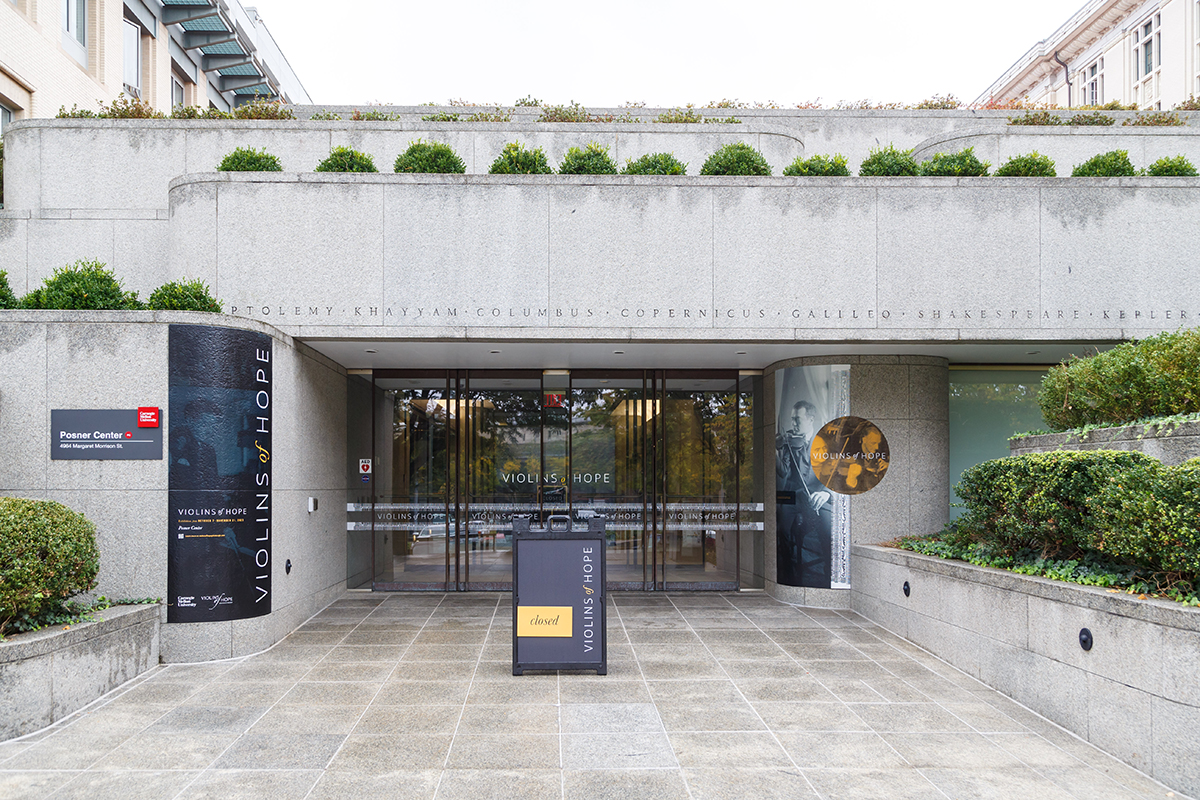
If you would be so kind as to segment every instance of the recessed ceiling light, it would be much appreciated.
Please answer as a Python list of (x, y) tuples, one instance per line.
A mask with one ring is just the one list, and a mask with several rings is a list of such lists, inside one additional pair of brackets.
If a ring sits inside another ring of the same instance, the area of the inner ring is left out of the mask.
[(1040, 354), (1041, 351), (1031, 351), (1027, 352), (1027, 355), (1036, 355)]
[(499, 354), (503, 351), (499, 350), (489, 350), (490, 354)]
[(375, 349), (365, 349), (364, 353), (372, 354), (376, 354), (378, 351)]
[(621, 350), (614, 350), (613, 353), (615, 355), (621, 355), (625, 354), (625, 351)]
[(599, 383), (604, 384), (606, 384), (610, 382), (609, 380), (603, 380), (603, 379), (599, 381)]
[(735, 355), (747, 355), (747, 351), (736, 351)]

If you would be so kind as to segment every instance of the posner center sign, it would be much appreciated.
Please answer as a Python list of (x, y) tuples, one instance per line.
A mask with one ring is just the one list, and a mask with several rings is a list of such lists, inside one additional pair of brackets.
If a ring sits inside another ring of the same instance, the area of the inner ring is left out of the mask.
[(161, 460), (163, 456), (160, 409), (156, 407), (142, 407), (135, 409), (104, 410), (88, 409), (51, 409), (51, 460)]

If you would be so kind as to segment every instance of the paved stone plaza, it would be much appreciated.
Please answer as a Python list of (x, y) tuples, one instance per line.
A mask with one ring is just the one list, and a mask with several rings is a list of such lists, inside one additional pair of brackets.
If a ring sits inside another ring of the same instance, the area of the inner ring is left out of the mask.
[(49, 729), (0, 745), (0, 797), (117, 800), (272, 798), (523, 798), (1012, 798), (1149, 798), (1179, 795), (854, 613), (793, 607), (761, 594), (612, 594), (609, 604), (609, 673), (511, 675), (511, 603), (509, 594), (396, 595), (349, 593), (264, 654), (217, 663), (160, 666)]

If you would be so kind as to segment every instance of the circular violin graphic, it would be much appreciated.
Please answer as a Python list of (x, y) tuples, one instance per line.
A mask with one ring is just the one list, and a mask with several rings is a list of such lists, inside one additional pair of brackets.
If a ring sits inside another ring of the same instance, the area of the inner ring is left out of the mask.
[(886, 439), (878, 427), (867, 419), (851, 416), (844, 416), (826, 423), (814, 437), (810, 449), (810, 456), (813, 472), (821, 483), (836, 493), (851, 495), (860, 494), (874, 488), (883, 478), (889, 466), (889, 447)]

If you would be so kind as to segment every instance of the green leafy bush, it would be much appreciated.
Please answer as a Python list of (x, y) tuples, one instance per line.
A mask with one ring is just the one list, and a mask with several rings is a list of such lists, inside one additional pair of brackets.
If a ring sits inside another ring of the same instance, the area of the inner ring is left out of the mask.
[[(434, 114), (422, 116), (421, 121), (442, 122), (456, 122), (460, 121), (460, 115), (456, 113), (439, 112)], [(361, 117), (363, 119), (367, 119), (367, 117)], [(355, 117), (355, 119), (359, 119), (360, 117)]]
[(968, 147), (956, 153), (938, 153), (918, 166), (918, 174), (924, 176), (987, 176), (990, 163), (980, 161), (975, 155), (972, 147)]
[(772, 174), (771, 168), (762, 154), (748, 144), (740, 141), (723, 146), (708, 157), (700, 172), (701, 175), (731, 176), (768, 176)]
[[(353, 121), (394, 121), (400, 119), (399, 115), (384, 111), (377, 108), (371, 108), (366, 111), (362, 111), (355, 109), (350, 118)], [(438, 121), (457, 121), (459, 115), (433, 115), (436, 116), (453, 116), (454, 120), (435, 120)], [(431, 118), (424, 117), (421, 119), (426, 120)]]
[(476, 112), (468, 116), (465, 120), (467, 122), (511, 122), (511, 114), (505, 110), (498, 107), (493, 112), (482, 111)]
[(868, 157), (860, 166), (859, 176), (914, 176), (918, 174), (918, 165), (912, 155), (912, 150), (899, 150), (890, 144), (883, 148), (870, 150)]
[(221, 302), (211, 296), (208, 286), (198, 279), (190, 281), (185, 280), (169, 282), (152, 291), (145, 306), (151, 310), (169, 310), (200, 311), (221, 313), (223, 309)]
[(514, 102), (514, 107), (539, 107), (543, 105), (543, 101), (534, 97), (530, 94)]
[(101, 262), (80, 260), (73, 265), (60, 268), (44, 280), (44, 284), (23, 297), (20, 301), (20, 308), (33, 309), (118, 310), (135, 310), (143, 307), (135, 292), (125, 292), (116, 278)]
[(1056, 177), (1055, 162), (1047, 156), (1032, 151), (1032, 153), (1014, 156), (998, 168), (994, 174), (997, 177)]
[(160, 111), (155, 110), (148, 102), (137, 98), (127, 97), (122, 93), (109, 105), (101, 104), (101, 110), (98, 116), (111, 119), (162, 119), (166, 116)]
[(963, 104), (952, 94), (948, 94), (944, 96), (936, 95), (932, 97), (921, 101), (911, 108), (920, 110), (932, 110), (955, 109), (962, 107)]
[(1116, 120), (1113, 117), (1103, 114), (1098, 111), (1074, 114), (1067, 121), (1067, 125), (1078, 126), (1112, 126)]
[(980, 544), (998, 553), (1009, 555), (1028, 549), (1038, 551), (1043, 557), (1076, 555), (1087, 548), (1096, 531), (1096, 520), (1089, 505), (1107, 480), (1125, 470), (1153, 459), (1140, 453), (1120, 451), (1057, 451), (1016, 456), (984, 462), (964, 471), (956, 488), (968, 511), (957, 522), (958, 541)]
[(1121, 177), (1134, 176), (1138, 173), (1130, 161), (1126, 150), (1115, 150), (1106, 153), (1100, 154), (1074, 167), (1072, 171), (1072, 177)]
[(1194, 94), (1189, 94), (1188, 99), (1182, 101), (1174, 107), (1173, 111), (1200, 111), (1200, 98), (1196, 98)]
[(186, 106), (180, 105), (173, 108), (170, 118), (175, 119), (205, 119), (212, 120), (216, 119), (221, 120), (234, 118), (233, 113), (222, 111), (213, 107), (203, 108), (195, 106)]
[(292, 109), (281, 101), (274, 101), (257, 97), (253, 101), (236, 106), (233, 111), (233, 116), (240, 120), (290, 120), (295, 119)]
[(1093, 356), (1073, 359), (1049, 370), (1043, 379), (1037, 399), (1044, 419), (1051, 430), (1061, 431), (1093, 424), (1124, 424), (1147, 418), (1200, 412), (1200, 336), (1199, 328), (1164, 333), (1135, 342), (1125, 343)]
[(218, 171), (254, 172), (258, 171), (273, 172), (282, 172), (282, 167), (278, 158), (264, 150), (240, 147), (225, 156), (217, 167)]
[(1182, 126), (1187, 123), (1173, 111), (1157, 111), (1137, 114), (1134, 118), (1127, 118), (1121, 123), (1125, 126)]
[(313, 113), (309, 118), (310, 120), (329, 121), (339, 121), (342, 119), (340, 114), (323, 109), (319, 112)]
[(805, 159), (799, 156), (783, 170), (783, 175), (788, 176), (850, 176), (846, 157), (840, 154), (830, 156), (817, 154)]
[(544, 106), (537, 121), (542, 122), (581, 123), (600, 121), (593, 118), (584, 106), (572, 101), (567, 105), (552, 105)]
[(1196, 588), (1196, 579), (1200, 574), (1200, 459), (1194, 459), (1177, 466), (1165, 466), (1155, 459), (1130, 465), (1119, 474), (1109, 475), (1102, 483), (1094, 504), (1094, 515), (1097, 522), (1091, 538), (1092, 547), (1109, 555), (1127, 560), (1159, 573), (1177, 573)]
[(684, 108), (673, 108), (659, 114), (654, 121), (658, 123), (673, 124), (702, 123), (706, 120), (702, 115), (695, 110), (690, 103)]
[(9, 283), (6, 271), (0, 270), (0, 309), (13, 309), (18, 307), (18, 301)]
[(608, 149), (596, 142), (590, 142), (584, 148), (570, 147), (567, 152), (558, 170), (560, 174), (590, 175), (603, 174), (617, 174), (617, 168), (615, 163), (608, 154)]
[(0, 498), (0, 636), (7, 632), (36, 629), (46, 615), (63, 611), (69, 598), (94, 587), (99, 564), (94, 525), (83, 516), (56, 502), (18, 498)]
[(378, 172), (370, 155), (345, 147), (336, 147), (331, 151), (330, 155), (319, 164), (313, 171), (317, 172), (340, 172), (371, 173)]
[(531, 150), (525, 149), (521, 143), (517, 142), (507, 143), (502, 152), (493, 163), (489, 170), (489, 174), (549, 174), (553, 171), (548, 164), (545, 154), (540, 147)]
[(1009, 125), (1052, 126), (1063, 124), (1062, 118), (1045, 110), (1027, 110), (1021, 117), (1009, 117)]
[(621, 170), (621, 174), (632, 175), (686, 175), (687, 164), (680, 161), (671, 153), (654, 153), (644, 155), (636, 159), (627, 160), (625, 167)]
[(1146, 169), (1146, 174), (1150, 176), (1162, 177), (1166, 176), (1175, 177), (1193, 177), (1198, 175), (1197, 169), (1183, 154), (1172, 157), (1164, 157), (1157, 160)]
[(404, 153), (398, 155), (394, 163), (394, 173), (465, 173), (465, 164), (449, 145), (441, 142), (425, 142), (418, 140), (411, 143)]
[(71, 110), (67, 110), (65, 106), (61, 106), (55, 117), (61, 119), (68, 118), (96, 118), (100, 115), (98, 113), (89, 109), (81, 109), (74, 103)]

